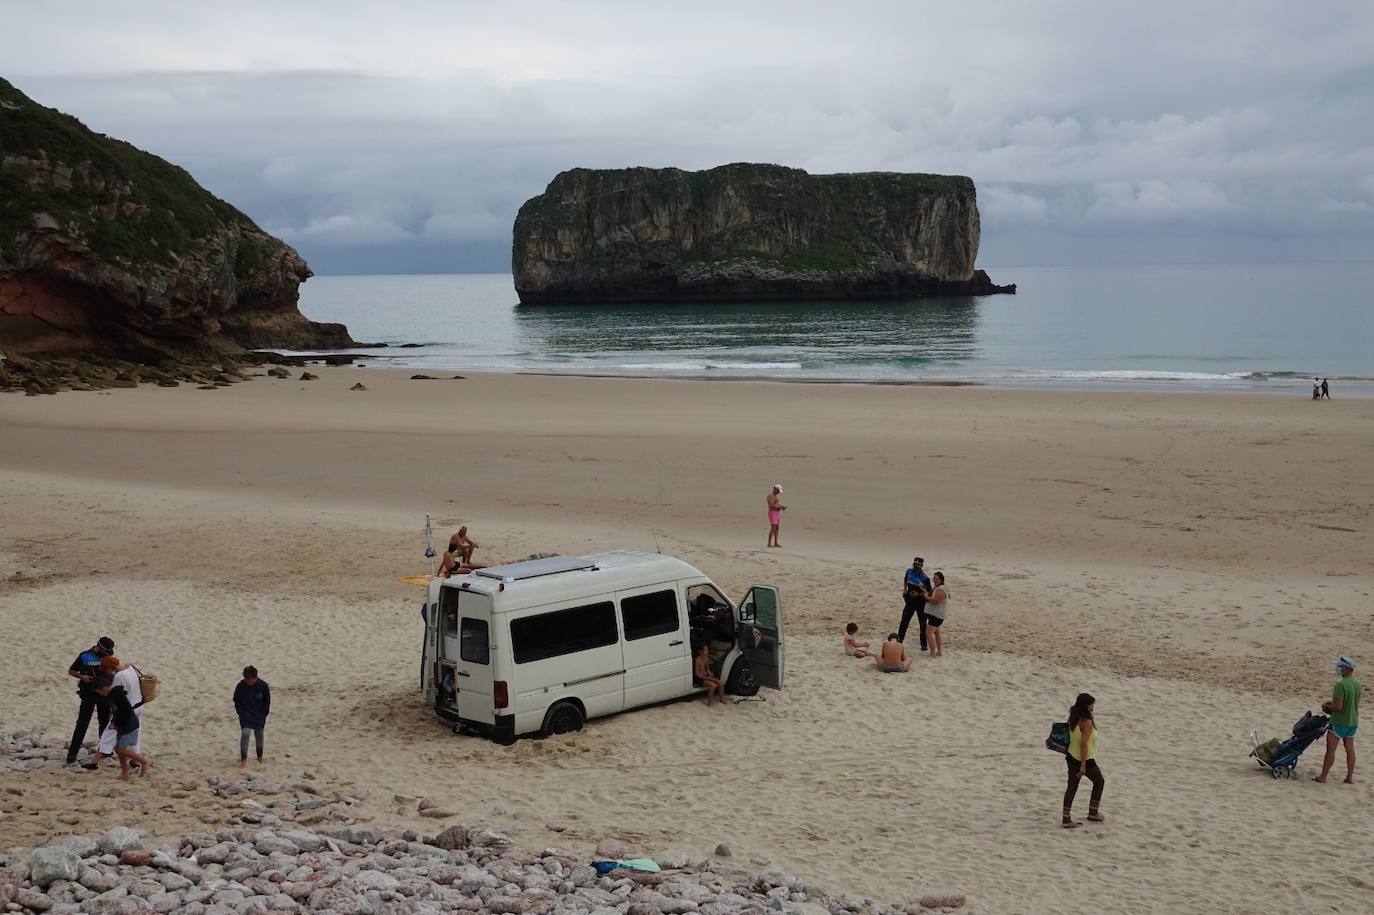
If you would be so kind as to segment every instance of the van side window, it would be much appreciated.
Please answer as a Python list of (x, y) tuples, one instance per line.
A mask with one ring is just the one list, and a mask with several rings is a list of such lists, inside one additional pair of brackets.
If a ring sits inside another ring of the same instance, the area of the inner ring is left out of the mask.
[(462, 617), (461, 624), (460, 656), (463, 661), (487, 665), (489, 662), (490, 647), (488, 622), (484, 620)]
[(621, 611), (624, 623), (625, 638), (630, 641), (678, 631), (681, 625), (676, 595), (672, 589), (622, 598)]
[(521, 664), (616, 644), (619, 640), (613, 601), (608, 601), (515, 619), (510, 624), (514, 663)]
[(445, 588), (440, 591), (440, 609), (443, 632), (444, 636), (453, 637), (458, 636), (458, 595), (455, 589)]

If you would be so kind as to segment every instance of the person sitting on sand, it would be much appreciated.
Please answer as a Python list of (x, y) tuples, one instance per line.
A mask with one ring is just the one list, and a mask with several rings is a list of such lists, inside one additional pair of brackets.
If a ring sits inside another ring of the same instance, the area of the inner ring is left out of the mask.
[(844, 647), (846, 655), (857, 658), (867, 658), (872, 654), (864, 649), (870, 648), (870, 642), (857, 640), (858, 627), (856, 623), (851, 622), (846, 625), (846, 634), (844, 638)]
[(1096, 761), (1097, 733), (1093, 716), (1095, 700), (1090, 694), (1083, 693), (1078, 695), (1069, 713), (1068, 722), (1070, 737), (1066, 755), (1067, 775), (1067, 786), (1063, 801), (1062, 824), (1064, 828), (1075, 828), (1080, 825), (1071, 819), (1071, 810), (1079, 781), (1086, 775), (1093, 784), (1087, 819), (1093, 822), (1105, 822), (1099, 811), (1105, 780)]
[(909, 672), (913, 660), (906, 654), (903, 643), (897, 638), (897, 633), (893, 632), (889, 634), (879, 653), (875, 658), (875, 662), (879, 670), (886, 672)]
[(139, 739), (139, 719), (124, 687), (116, 684), (109, 674), (100, 674), (95, 681), (96, 692), (105, 697), (110, 705), (112, 723), (117, 731), (115, 753), (120, 763), (122, 780), (128, 781), (131, 761), (140, 766), (140, 777), (146, 776), (152, 767), (151, 761), (137, 750)]
[(924, 614), (926, 619), (926, 640), (929, 645), (931, 657), (941, 657), (943, 653), (942, 626), (946, 619), (949, 603), (949, 594), (945, 584), (945, 578), (942, 572), (936, 571), (932, 579), (933, 589), (925, 600)]
[(469, 536), (467, 527), (463, 525), (451, 538), (449, 544), (449, 552), (457, 552), (463, 563), (467, 565), (471, 563), (473, 551), (481, 546)]
[(703, 641), (698, 647), (694, 663), (694, 679), (702, 686), (706, 688), (706, 695), (708, 708), (712, 703), (712, 697), (715, 696), (721, 704), (724, 704), (724, 683), (712, 672), (709, 643)]

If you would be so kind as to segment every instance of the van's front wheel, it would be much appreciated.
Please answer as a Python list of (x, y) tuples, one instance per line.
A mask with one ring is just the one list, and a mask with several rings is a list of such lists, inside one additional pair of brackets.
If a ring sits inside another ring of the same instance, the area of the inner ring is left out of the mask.
[(585, 723), (585, 716), (580, 708), (573, 702), (564, 701), (553, 704), (547, 712), (542, 731), (544, 737), (574, 732), (582, 729)]
[(735, 664), (725, 686), (729, 694), (748, 697), (756, 695), (760, 689), (760, 685), (753, 672), (752, 668), (746, 660), (741, 659)]

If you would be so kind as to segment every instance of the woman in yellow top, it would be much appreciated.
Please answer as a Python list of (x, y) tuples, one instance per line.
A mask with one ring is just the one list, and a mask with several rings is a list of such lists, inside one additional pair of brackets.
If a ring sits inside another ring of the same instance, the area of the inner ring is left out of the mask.
[(1068, 717), (1070, 736), (1068, 751), (1066, 755), (1067, 769), (1067, 786), (1063, 803), (1063, 828), (1075, 828), (1080, 825), (1071, 819), (1071, 809), (1079, 782), (1086, 774), (1093, 784), (1089, 805), (1088, 821), (1105, 822), (1099, 811), (1105, 780), (1096, 762), (1097, 732), (1093, 719), (1094, 697), (1085, 693), (1078, 695)]

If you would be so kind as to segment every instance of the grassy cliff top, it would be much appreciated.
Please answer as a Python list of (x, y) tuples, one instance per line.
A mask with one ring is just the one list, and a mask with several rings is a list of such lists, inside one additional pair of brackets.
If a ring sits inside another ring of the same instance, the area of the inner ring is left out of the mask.
[[(94, 132), (72, 116), (34, 102), (4, 79), (0, 79), (0, 234), (0, 258), (12, 252), (17, 233), (33, 227), (35, 214), (49, 212), (64, 229), (75, 228), (97, 256), (119, 259), (135, 267), (142, 261), (165, 262), (191, 251), (195, 244), (232, 222), (260, 232), (247, 216), (201, 187), (187, 171), (126, 142)], [(118, 209), (126, 203), (140, 209), (131, 214)], [(39, 160), (39, 167), (16, 159)]]

